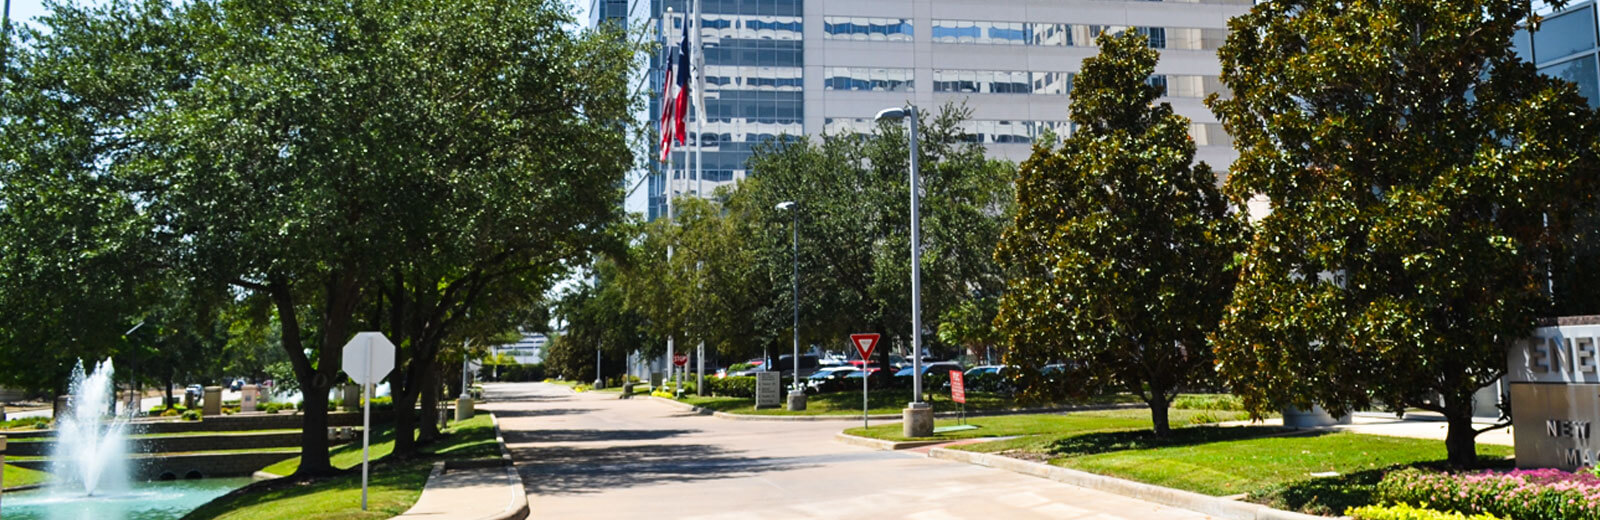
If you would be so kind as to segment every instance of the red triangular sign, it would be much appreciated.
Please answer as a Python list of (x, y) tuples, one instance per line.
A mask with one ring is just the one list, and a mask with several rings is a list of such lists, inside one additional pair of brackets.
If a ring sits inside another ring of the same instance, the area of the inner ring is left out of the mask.
[(851, 344), (854, 346), (864, 361), (870, 360), (871, 355), (880, 338), (880, 334), (874, 333), (867, 333), (863, 334), (850, 334)]

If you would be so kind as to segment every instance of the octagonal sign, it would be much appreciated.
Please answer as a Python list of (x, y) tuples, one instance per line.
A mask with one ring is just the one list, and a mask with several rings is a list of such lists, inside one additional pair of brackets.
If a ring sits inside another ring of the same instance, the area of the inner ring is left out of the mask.
[(342, 352), (343, 370), (358, 384), (376, 384), (395, 368), (395, 347), (381, 332), (360, 332), (345, 345)]

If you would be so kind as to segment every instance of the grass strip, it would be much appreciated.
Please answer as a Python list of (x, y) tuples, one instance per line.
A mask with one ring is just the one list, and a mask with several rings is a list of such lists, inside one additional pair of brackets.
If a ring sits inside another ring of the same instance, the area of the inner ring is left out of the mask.
[[(951, 440), (986, 437), (1015, 436), (1061, 435), (1111, 430), (1127, 430), (1152, 427), (1149, 409), (1125, 409), (1085, 411), (1060, 414), (1032, 414), (970, 418), (966, 422), (978, 429), (943, 432), (930, 437), (907, 438), (903, 435), (902, 424), (892, 423), (864, 428), (846, 429), (847, 434), (892, 441), (931, 440)], [(1184, 425), (1195, 421), (1214, 422), (1242, 418), (1243, 413), (1185, 410), (1170, 410), (1169, 419), (1173, 425)], [(956, 419), (942, 419), (935, 422), (935, 427), (959, 425)]]
[[(261, 482), (215, 500), (184, 516), (184, 520), (337, 520), (391, 518), (410, 508), (420, 495), (433, 462), (442, 459), (472, 459), (498, 456), (498, 448), (488, 414), (481, 414), (475, 418), (452, 425), (438, 441), (421, 448), (421, 457), (412, 460), (392, 462), (387, 460), (393, 449), (392, 430), (379, 434), (386, 442), (372, 444), (373, 463), (369, 486), (369, 510), (360, 510), (361, 483), (359, 471), (308, 483), (271, 481)], [(362, 451), (358, 442), (333, 450), (334, 465), (346, 469), (359, 465)], [(269, 467), (268, 471), (275, 469), (290, 474), (300, 461), (297, 457)]]
[(20, 467), (6, 464), (3, 469), (3, 485), (7, 488), (40, 484), (44, 482), (50, 478), (50, 474), (43, 471)]

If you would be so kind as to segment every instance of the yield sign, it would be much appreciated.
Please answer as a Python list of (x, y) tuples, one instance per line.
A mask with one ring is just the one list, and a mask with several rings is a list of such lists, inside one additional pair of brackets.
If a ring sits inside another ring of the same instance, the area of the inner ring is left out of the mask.
[(375, 384), (382, 379), (395, 367), (395, 347), (381, 332), (360, 332), (343, 347), (342, 358), (344, 371), (358, 384)]
[(863, 359), (863, 370), (866, 370), (866, 361), (869, 360), (874, 349), (880, 338), (880, 334), (874, 333), (866, 333), (862, 334), (850, 334), (851, 342)]

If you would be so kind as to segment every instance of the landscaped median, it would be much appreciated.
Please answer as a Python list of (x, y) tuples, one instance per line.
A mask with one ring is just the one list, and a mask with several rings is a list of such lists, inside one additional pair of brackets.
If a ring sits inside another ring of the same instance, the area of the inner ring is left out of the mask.
[[(406, 461), (388, 461), (387, 456), (392, 452), (394, 442), (392, 430), (375, 431), (370, 447), (372, 462), (369, 486), (369, 510), (360, 510), (361, 478), (358, 468), (362, 457), (362, 449), (359, 442), (339, 447), (331, 452), (333, 465), (350, 471), (342, 475), (305, 484), (283, 479), (258, 482), (219, 498), (184, 516), (185, 520), (225, 519), (308, 520), (359, 518), (389, 518), (404, 512), (416, 502), (436, 462), (493, 459), (501, 457), (492, 421), (488, 414), (481, 414), (474, 418), (451, 425), (440, 440), (422, 448), (422, 456)], [(281, 475), (291, 474), (299, 466), (297, 456), (266, 468), (264, 472)]]
[[(1509, 505), (1473, 508), (1448, 504), (1445, 495), (1458, 502), (1484, 504), (1493, 493), (1488, 488), (1517, 488), (1512, 484), (1480, 476), (1451, 477), (1409, 468), (1439, 467), (1447, 455), (1440, 441), (1317, 430), (1293, 430), (1276, 427), (1192, 425), (1196, 423), (1232, 419), (1237, 412), (1171, 410), (1175, 428), (1166, 438), (1152, 434), (1148, 410), (1110, 410), (1054, 414), (974, 418), (968, 423), (978, 428), (941, 432), (930, 438), (904, 438), (899, 423), (845, 430), (843, 435), (874, 439), (884, 448), (987, 437), (1000, 439), (931, 449), (929, 456), (1005, 469), (1199, 511), (1225, 518), (1287, 517), (1282, 510), (1320, 515), (1355, 513), (1358, 519), (1434, 518), (1403, 508), (1402, 504), (1446, 504), (1439, 509), (1467, 514), (1488, 513), (1519, 519), (1528, 509), (1509, 509)], [(1549, 478), (1523, 475), (1506, 478), (1555, 480), (1557, 490), (1540, 495), (1522, 488), (1531, 498), (1517, 501), (1523, 504), (1555, 503), (1557, 492), (1583, 497), (1600, 496), (1600, 478)], [(1479, 445), (1484, 464), (1505, 466), (1512, 449), (1503, 446)], [(1550, 518), (1596, 519), (1600, 517), (1564, 515)], [(1590, 491), (1572, 491), (1582, 484), (1596, 486)], [(936, 426), (952, 426), (955, 421), (939, 421)], [(1549, 504), (1538, 512), (1557, 511)], [(1360, 506), (1385, 506), (1353, 511)]]
[[(673, 400), (671, 393), (657, 392), (654, 396), (699, 408), (709, 413), (717, 412), (739, 416), (765, 417), (858, 418), (862, 415), (862, 396), (859, 390), (807, 395), (806, 410), (789, 412), (784, 406), (756, 409), (751, 397), (696, 396), (691, 392)], [(1021, 405), (1010, 395), (968, 392), (966, 406), (952, 402), (944, 396), (927, 400), (937, 414), (952, 414), (964, 410), (968, 413), (976, 415), (1023, 411), (1062, 410), (1090, 407), (1123, 407), (1136, 406), (1134, 397), (1123, 395), (1102, 396), (1071, 402), (1047, 403), (1030, 406)], [(880, 391), (869, 391), (868, 414), (879, 420), (886, 418), (899, 418), (909, 399), (909, 389), (888, 389)]]

